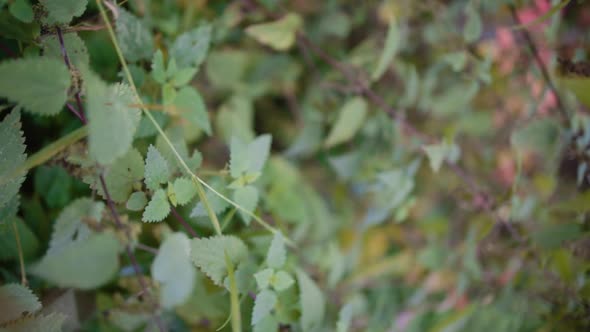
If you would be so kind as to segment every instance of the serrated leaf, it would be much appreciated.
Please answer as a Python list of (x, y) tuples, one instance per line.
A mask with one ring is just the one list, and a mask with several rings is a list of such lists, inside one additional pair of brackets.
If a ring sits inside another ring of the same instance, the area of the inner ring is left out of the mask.
[(47, 254), (36, 264), (31, 269), (32, 273), (60, 287), (71, 287), (81, 289), (93, 289), (101, 286), (110, 281), (117, 271), (119, 267), (118, 253), (120, 244), (115, 235), (109, 232), (93, 234), (84, 241), (77, 241), (55, 254)]
[(180, 206), (186, 204), (196, 195), (196, 188), (194, 183), (190, 179), (186, 178), (178, 178), (174, 181), (173, 186), (176, 197), (177, 202)]
[(340, 112), (336, 121), (324, 143), (325, 148), (329, 148), (348, 141), (354, 137), (354, 136), (364, 123), (367, 112), (367, 103), (362, 97), (355, 97), (345, 103)]
[(21, 318), (24, 314), (32, 314), (41, 309), (41, 303), (35, 294), (28, 288), (19, 284), (7, 284), (0, 287), (0, 324), (1, 324)]
[(273, 238), (270, 246), (267, 253), (266, 260), (269, 267), (276, 268), (280, 268), (284, 265), (286, 258), (286, 250), (283, 236), (280, 232), (276, 232)]
[(232, 137), (230, 148), (230, 173), (233, 178), (237, 178), (241, 176), (245, 173), (256, 173), (261, 172), (264, 165), (269, 157), (272, 138), (270, 134), (265, 134), (258, 137), (249, 144), (244, 143), (236, 137)]
[(67, 24), (75, 17), (81, 16), (84, 12), (87, 6), (88, 0), (40, 0), (40, 2), (43, 6), (47, 12), (47, 16), (44, 21), (49, 24)]
[(254, 277), (256, 281), (257, 287), (262, 290), (269, 287), (272, 278), (274, 274), (274, 270), (272, 268), (268, 268), (260, 271), (254, 274)]
[(126, 204), (126, 208), (129, 210), (134, 211), (141, 211), (145, 207), (147, 203), (147, 199), (145, 193), (141, 191), (137, 192), (132, 193), (128, 200)]
[(102, 214), (105, 207), (104, 203), (100, 202), (95, 202), (89, 198), (81, 198), (74, 201), (62, 210), (54, 224), (53, 230), (47, 254), (57, 254), (71, 245), (72, 243), (85, 241), (94, 233), (88, 226), (86, 220), (92, 220), (98, 223), (102, 218)]
[(86, 69), (84, 77), (87, 91), (87, 101), (89, 153), (99, 164), (108, 165), (127, 152), (131, 146), (135, 132), (140, 120), (140, 110), (132, 106), (135, 102), (131, 89), (125, 84), (108, 85)]
[[(210, 206), (217, 215), (222, 212), (229, 206), (227, 202), (211, 191), (212, 190), (206, 189), (206, 196)], [(190, 217), (208, 217), (208, 214), (202, 202), (198, 202), (194, 209), (191, 212)], [(216, 191), (227, 197), (227, 193), (224, 185), (219, 182), (213, 182), (211, 185)]]
[(0, 96), (6, 98), (23, 106), (26, 111), (42, 115), (54, 115), (61, 111), (67, 99), (67, 91), (70, 86), (70, 73), (63, 61), (58, 59), (39, 57), (28, 57), (15, 60), (11, 60), (0, 63)]
[[(14, 210), (18, 203), (17, 195), (25, 178), (25, 174), (14, 174), (26, 160), (24, 139), (21, 129), (20, 113), (18, 109), (15, 109), (0, 122), (0, 151), (0, 210)], [(5, 217), (0, 220), (0, 225), (4, 223)]]
[(161, 184), (166, 183), (170, 176), (170, 172), (167, 161), (153, 145), (148, 146), (148, 150), (145, 162), (145, 183), (148, 189), (155, 190), (159, 188)]
[(256, 295), (253, 309), (251, 322), (253, 326), (260, 322), (263, 319), (271, 313), (277, 303), (277, 298), (276, 294), (272, 291), (267, 289), (264, 289)]
[(135, 187), (141, 187), (141, 182), (144, 175), (144, 163), (141, 154), (134, 147), (114, 162), (109, 168), (105, 175), (105, 181), (112, 200), (119, 203), (125, 202)]
[(145, 222), (157, 222), (161, 221), (169, 215), (170, 209), (170, 205), (166, 193), (163, 189), (158, 189), (154, 194), (151, 199), (146, 208), (142, 216), (142, 220)]
[(186, 86), (178, 90), (174, 102), (175, 108), (182, 118), (202, 129), (206, 134), (211, 135), (211, 127), (206, 106), (201, 96), (196, 89), (190, 86)]
[(182, 233), (173, 233), (167, 237), (160, 247), (151, 267), (151, 273), (153, 278), (161, 284), (160, 289), (160, 303), (164, 308), (169, 309), (186, 302), (191, 295), (194, 285), (196, 271), (190, 260), (190, 241), (186, 234)]
[(465, 14), (467, 18), (463, 31), (463, 37), (467, 43), (471, 43), (475, 42), (480, 38), (483, 28), (481, 18), (474, 5), (470, 3), (465, 8)]
[(48, 315), (30, 316), (23, 319), (10, 324), (3, 328), (0, 328), (0, 332), (62, 332), (62, 326), (66, 318), (66, 316), (60, 313), (52, 313)]
[(303, 271), (298, 269), (296, 272), (300, 295), (301, 314), (300, 321), (303, 331), (310, 331), (319, 326), (323, 320), (325, 312), (325, 299), (323, 294), (319, 288), (311, 278)]
[(205, 26), (198, 27), (182, 34), (175, 40), (170, 50), (171, 57), (175, 59), (179, 67), (194, 67), (198, 68), (205, 58), (209, 49), (212, 29), (210, 25), (203, 25)]
[(299, 15), (292, 13), (290, 13), (280, 19), (272, 22), (252, 25), (245, 29), (247, 34), (263, 44), (271, 47), (279, 51), (284, 51), (290, 48), (294, 44), (296, 36), (297, 30), (301, 28), (303, 21)]
[(220, 235), (207, 238), (191, 239), (191, 257), (194, 264), (198, 267), (217, 285), (223, 285), (223, 279), (227, 274), (227, 270), (225, 262), (225, 254), (226, 252), (234, 266), (246, 258), (248, 254), (248, 249), (242, 240), (234, 236), (223, 235)]
[(30, 23), (33, 21), (34, 15), (32, 7), (28, 0), (16, 0), (11, 4), (9, 6), (9, 11), (11, 14), (22, 22), (26, 23)]
[[(84, 42), (78, 35), (77, 33), (68, 33), (63, 35), (64, 45), (68, 56), (71, 62), (74, 66), (85, 65), (89, 64), (89, 56), (88, 51)], [(60, 61), (64, 61), (58, 36), (54, 35), (50, 35), (45, 37), (42, 41), (43, 56), (57, 59)]]
[(399, 27), (395, 20), (392, 20), (389, 25), (384, 47), (378, 62), (377, 66), (372, 74), (371, 79), (376, 82), (386, 71), (397, 52), (400, 46), (401, 42), (401, 35)]
[(460, 152), (459, 148), (456, 144), (452, 144), (445, 141), (440, 143), (424, 146), (423, 148), (429, 159), (431, 168), (434, 172), (438, 172), (444, 161), (447, 161), (452, 163), (456, 162), (459, 156)]
[(145, 25), (143, 21), (123, 8), (118, 8), (119, 15), (116, 21), (116, 28), (117, 38), (123, 54), (126, 59), (130, 62), (134, 62), (143, 59), (150, 59), (153, 53), (154, 45), (151, 32)]
[(164, 60), (162, 51), (159, 48), (154, 54), (152, 60), (151, 71), (152, 69), (151, 74), (155, 81), (160, 84), (164, 84), (166, 81), (166, 73), (164, 64)]
[(284, 271), (280, 270), (275, 273), (271, 279), (271, 284), (274, 289), (279, 292), (283, 291), (289, 288), (294, 284), (294, 280), (292, 276), (288, 273)]
[[(233, 200), (239, 205), (249, 212), (253, 212), (255, 210), (258, 203), (259, 196), (258, 189), (252, 186), (245, 186), (235, 190), (233, 194)], [(251, 216), (239, 209), (239, 213), (244, 222), (245, 222), (248, 226), (251, 220)]]

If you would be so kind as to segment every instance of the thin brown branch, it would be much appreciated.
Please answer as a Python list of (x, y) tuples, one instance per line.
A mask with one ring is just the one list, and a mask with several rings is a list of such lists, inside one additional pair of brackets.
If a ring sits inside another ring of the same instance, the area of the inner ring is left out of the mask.
[(173, 215), (177, 220), (192, 237), (197, 238), (199, 237), (195, 230), (183, 219), (177, 211), (175, 207), (171, 205), (171, 211)]

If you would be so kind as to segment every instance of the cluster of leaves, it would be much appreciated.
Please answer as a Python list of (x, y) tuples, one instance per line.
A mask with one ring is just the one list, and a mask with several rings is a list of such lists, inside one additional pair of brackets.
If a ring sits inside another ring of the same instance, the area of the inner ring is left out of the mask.
[[(590, 185), (590, 119), (584, 111), (589, 106), (590, 71), (568, 62), (556, 80), (546, 70), (557, 56), (547, 45), (559, 44), (561, 34), (578, 37), (585, 15), (561, 15), (562, 10), (590, 11), (584, 4), (538, 0), (528, 4), (511, 1), (294, 1), (129, 1), (119, 5), (107, 0), (0, 0), (0, 307), (0, 331), (199, 331), (203, 330), (304, 331), (561, 331), (590, 329), (588, 268), (590, 195), (585, 191)], [(586, 49), (564, 44), (580, 61), (586, 58)], [(525, 44), (535, 54), (519, 58)]]

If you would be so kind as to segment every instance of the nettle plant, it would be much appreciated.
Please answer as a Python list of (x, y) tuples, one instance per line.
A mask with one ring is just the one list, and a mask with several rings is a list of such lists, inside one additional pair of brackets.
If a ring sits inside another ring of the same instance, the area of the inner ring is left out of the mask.
[[(245, 331), (539, 331), (588, 330), (587, 242), (589, 195), (581, 192), (589, 183), (590, 120), (579, 110), (578, 101), (589, 107), (585, 66), (564, 61), (558, 83), (574, 93), (558, 90), (547, 68), (545, 39), (554, 45), (560, 32), (561, 11), (570, 2), (522, 4), (511, 1), (325, 1), (174, 1), (0, 0), (0, 281), (0, 331)], [(519, 63), (518, 39), (534, 53)]]

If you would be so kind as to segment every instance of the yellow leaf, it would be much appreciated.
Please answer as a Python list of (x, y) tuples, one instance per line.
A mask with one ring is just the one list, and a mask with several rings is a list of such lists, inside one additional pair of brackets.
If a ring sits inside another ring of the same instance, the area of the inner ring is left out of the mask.
[(261, 43), (280, 51), (284, 51), (290, 48), (294, 44), (297, 30), (300, 28), (303, 22), (300, 16), (296, 14), (291, 13), (276, 21), (253, 25), (249, 27), (245, 30), (248, 35), (254, 38)]

